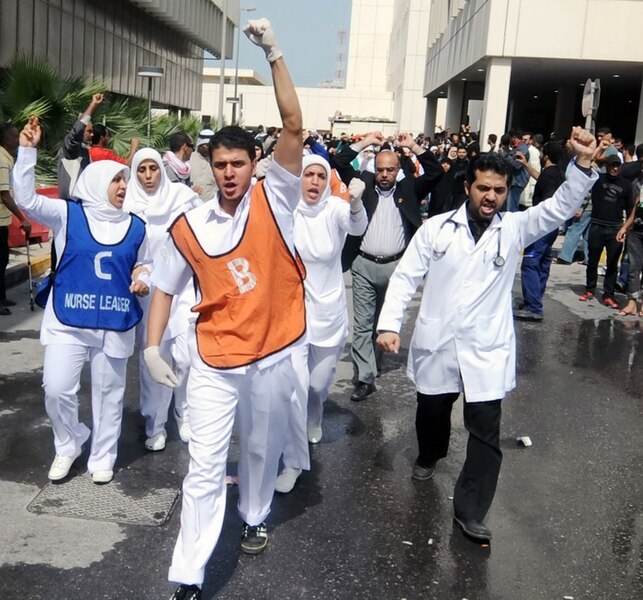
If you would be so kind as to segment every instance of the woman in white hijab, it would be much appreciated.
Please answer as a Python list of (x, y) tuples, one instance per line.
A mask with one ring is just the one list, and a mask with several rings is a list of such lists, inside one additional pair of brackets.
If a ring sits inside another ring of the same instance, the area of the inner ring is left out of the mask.
[[(137, 341), (140, 348), (139, 365), (140, 391), (140, 410), (145, 419), (146, 440), (145, 446), (148, 451), (159, 451), (165, 448), (167, 436), (166, 425), (173, 392), (175, 401), (175, 414), (181, 439), (185, 442), (189, 442), (190, 434), (188, 421), (186, 391), (189, 357), (187, 353), (187, 332), (190, 322), (196, 317), (190, 310), (196, 303), (193, 285), (188, 285), (183, 293), (174, 298), (171, 315), (163, 342), (160, 347), (160, 354), (169, 364), (173, 362), (180, 385), (173, 389), (153, 381), (143, 359), (143, 349), (145, 345), (147, 313), (151, 295), (142, 302), (144, 317), (137, 329)], [(199, 196), (185, 184), (169, 181), (160, 154), (154, 149), (147, 148), (137, 151), (133, 158), (132, 165), (133, 176), (128, 186), (123, 209), (141, 217), (146, 223), (152, 261), (162, 260), (162, 252), (168, 237), (167, 229), (179, 215), (202, 203)]]
[(95, 483), (107, 483), (112, 480), (121, 425), (127, 361), (133, 350), (136, 325), (143, 315), (136, 296), (148, 294), (149, 264), (144, 222), (122, 210), (129, 171), (121, 164), (108, 160), (91, 163), (79, 177), (73, 193), (78, 202), (48, 199), (35, 193), (36, 146), (42, 134), (36, 118), (32, 118), (20, 134), (20, 147), (13, 173), (16, 203), (32, 218), (50, 227), (53, 231), (58, 260), (51, 292), (47, 300), (39, 339), (45, 347), (43, 382), (46, 410), (52, 425), (56, 455), (48, 474), (50, 480), (64, 480), (90, 434), (89, 428), (78, 420), (78, 393), (82, 368), (86, 360), (90, 361), (92, 388), (92, 441), (87, 467)]
[(366, 185), (359, 179), (353, 179), (348, 186), (349, 201), (330, 195), (331, 166), (322, 156), (310, 155), (303, 158), (301, 182), (302, 195), (295, 214), (294, 234), (296, 247), (307, 270), (305, 282), (307, 323), (307, 343), (301, 345), (301, 351), (293, 352), (293, 360), (298, 377), (298, 384), (291, 405), (288, 434), (284, 449), (284, 469), (277, 479), (276, 490), (282, 493), (290, 492), (302, 470), (309, 469), (308, 442), (315, 444), (321, 440), (323, 407), (333, 380), (338, 360), (348, 334), (348, 316), (345, 289), (341, 265), (341, 253), (347, 234), (359, 236), (365, 232), (368, 222), (361, 198)]

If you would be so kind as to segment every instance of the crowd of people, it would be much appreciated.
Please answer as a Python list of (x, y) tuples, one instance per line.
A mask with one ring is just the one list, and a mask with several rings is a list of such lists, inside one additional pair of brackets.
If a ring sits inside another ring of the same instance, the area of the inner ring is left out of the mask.
[[(303, 471), (310, 469), (309, 447), (323, 438), (323, 411), (350, 328), (343, 272), (351, 271), (353, 311), (351, 357), (355, 377), (351, 401), (362, 402), (375, 392), (383, 352), (399, 352), (402, 322), (409, 301), (423, 283), (421, 303), (410, 346), (407, 372), (417, 389), (416, 429), (418, 452), (410, 477), (428, 481), (448, 451), (453, 403), (463, 393), (464, 424), (469, 433), (466, 458), (454, 491), (454, 521), (469, 538), (488, 544), (492, 533), (483, 522), (493, 500), (502, 459), (499, 436), (502, 398), (515, 387), (515, 318), (541, 320), (553, 245), (561, 227), (568, 232), (558, 262), (569, 265), (577, 256), (579, 240), (586, 238), (587, 287), (580, 301), (594, 298), (601, 251), (608, 252), (602, 303), (614, 309), (619, 257), (626, 240), (628, 260), (622, 261), (628, 296), (622, 315), (639, 315), (643, 241), (643, 207), (637, 202), (643, 147), (620, 146), (606, 128), (594, 135), (576, 127), (565, 140), (518, 131), (488, 136), (484, 153), (477, 134), (468, 128), (429, 136), (369, 134), (331, 138), (305, 130), (296, 93), (269, 21), (251, 21), (244, 30), (250, 40), (266, 52), (283, 126), (249, 131), (237, 126), (202, 130), (196, 140), (183, 131), (172, 135), (164, 156), (133, 141), (127, 158), (110, 151), (108, 130), (90, 119), (104, 99), (98, 93), (64, 140), (59, 159), (59, 201), (38, 196), (34, 179), (41, 125), (32, 117), (20, 134), (0, 126), (0, 143), (8, 155), (19, 146), (13, 173), (13, 194), (3, 205), (28, 228), (28, 216), (52, 229), (55, 249), (52, 272), (39, 294), (45, 308), (41, 332), (45, 407), (54, 435), (55, 456), (47, 477), (63, 482), (91, 436), (87, 469), (96, 485), (108, 484), (115, 476), (128, 358), (139, 349), (140, 410), (145, 422), (145, 448), (151, 452), (165, 449), (170, 406), (191, 459), (183, 485), (181, 526), (168, 577), (178, 585), (173, 600), (200, 599), (206, 564), (218, 541), (225, 511), (227, 456), (234, 422), (239, 427), (239, 514), (242, 520), (241, 549), (248, 554), (262, 553), (268, 542), (267, 520), (274, 492), (290, 493)], [(90, 361), (92, 428), (79, 421), (79, 380), (85, 360)], [(523, 306), (516, 309), (512, 296), (513, 280), (521, 263)], [(10, 306), (1, 287), (0, 310)]]

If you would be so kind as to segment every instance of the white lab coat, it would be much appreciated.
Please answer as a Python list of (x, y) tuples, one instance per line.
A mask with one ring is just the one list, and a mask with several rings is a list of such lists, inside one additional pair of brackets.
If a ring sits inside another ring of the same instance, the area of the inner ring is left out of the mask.
[[(511, 291), (521, 252), (525, 247), (556, 228), (574, 214), (597, 178), (594, 172), (590, 178), (578, 168), (571, 168), (566, 181), (551, 198), (526, 211), (496, 215), (478, 243), (474, 242), (467, 220), (466, 203), (455, 213), (450, 212), (429, 219), (417, 232), (391, 278), (378, 325), (378, 331), (400, 331), (406, 306), (426, 275), (419, 314), (416, 322), (408, 358), (407, 373), (419, 392), (430, 395), (464, 391), (468, 402), (499, 400), (515, 387), (515, 337), (513, 324)], [(498, 249), (506, 264), (500, 268), (494, 264)]]

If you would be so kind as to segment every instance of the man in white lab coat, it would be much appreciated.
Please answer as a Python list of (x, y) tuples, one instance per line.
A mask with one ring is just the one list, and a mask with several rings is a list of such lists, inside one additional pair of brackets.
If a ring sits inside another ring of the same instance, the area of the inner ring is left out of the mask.
[(407, 373), (417, 388), (416, 426), (419, 454), (412, 473), (413, 479), (424, 480), (432, 478), (436, 461), (446, 456), (449, 442), (451, 409), (460, 392), (464, 392), (464, 424), (469, 433), (466, 459), (454, 491), (454, 519), (466, 535), (479, 541), (490, 541), (491, 533), (483, 522), (492, 502), (502, 459), (499, 430), (502, 398), (515, 387), (515, 342), (511, 293), (516, 269), (523, 249), (573, 216), (597, 178), (589, 166), (597, 142), (589, 132), (576, 126), (570, 136), (576, 164), (553, 197), (523, 212), (499, 213), (506, 200), (511, 182), (511, 166), (496, 154), (483, 155), (472, 164), (465, 186), (468, 201), (457, 210), (431, 218), (418, 230), (392, 276), (378, 325), (378, 345), (386, 351), (397, 352), (400, 346), (400, 331), (406, 306), (420, 284), (424, 281), (422, 300), (410, 346)]

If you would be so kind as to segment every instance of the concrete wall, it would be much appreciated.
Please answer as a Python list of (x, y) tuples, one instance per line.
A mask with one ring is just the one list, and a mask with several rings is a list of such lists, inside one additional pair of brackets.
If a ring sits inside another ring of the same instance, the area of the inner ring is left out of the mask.
[(346, 89), (363, 89), (382, 92), (387, 90), (387, 65), (392, 22), (393, 23), (396, 0), (352, 0), (351, 23), (347, 67)]
[[(392, 103), (392, 94), (386, 91), (378, 92), (367, 90), (320, 88), (296, 88), (302, 110), (305, 128), (330, 130), (330, 119), (338, 111), (345, 115), (357, 115), (361, 117), (375, 117), (388, 120)], [(279, 126), (281, 122), (276, 103), (272, 86), (241, 85), (237, 87), (243, 103), (241, 114), (243, 125), (254, 127), (260, 124), (267, 126)], [(216, 118), (218, 110), (219, 84), (213, 69), (206, 69), (204, 78), (201, 113)], [(233, 97), (233, 82), (224, 87), (224, 97)], [(232, 108), (227, 103), (224, 114), (227, 122), (231, 122)], [(371, 125), (370, 131), (377, 128)]]
[(395, 18), (392, 29), (388, 63), (388, 74), (389, 88), (394, 94), (392, 119), (398, 122), (400, 131), (418, 133), (424, 129), (424, 106), (423, 87), (429, 16), (429, 4), (423, 0), (401, 0), (396, 5)]

